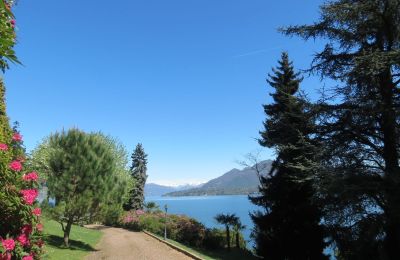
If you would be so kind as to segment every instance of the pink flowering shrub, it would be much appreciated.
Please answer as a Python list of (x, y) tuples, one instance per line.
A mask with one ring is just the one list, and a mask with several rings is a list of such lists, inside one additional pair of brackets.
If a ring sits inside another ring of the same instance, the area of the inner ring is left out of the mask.
[[(203, 224), (192, 218), (182, 215), (168, 214), (167, 219), (167, 230), (168, 238), (182, 243), (189, 246), (213, 249), (221, 249), (225, 247), (225, 231), (218, 229), (208, 229)], [(165, 220), (165, 213), (160, 211), (154, 212), (144, 212), (139, 210), (133, 211), (125, 212), (120, 221), (120, 225), (124, 228), (137, 231), (146, 230), (157, 235), (164, 236)]]
[(20, 161), (16, 160), (12, 161), (9, 165), (10, 169), (14, 171), (18, 171), (18, 172), (22, 170), (22, 165)]
[(130, 211), (128, 212), (127, 212), (122, 216), (121, 223), (122, 226), (128, 229), (138, 231), (140, 230), (139, 221), (139, 216), (134, 211)]
[(29, 189), (25, 190), (21, 190), (20, 192), (22, 195), (24, 202), (28, 205), (32, 205), (33, 203), (36, 199), (38, 195), (38, 190), (36, 189)]
[(20, 135), (20, 134), (16, 132), (16, 133), (13, 134), (12, 139), (13, 141), (20, 142), (22, 141), (22, 135)]
[[(0, 260), (7, 259), (28, 259), (35, 260), (40, 259), (43, 251), (43, 243), (42, 236), (43, 226), (40, 222), (41, 209), (37, 207), (36, 199), (38, 195), (38, 174), (35, 172), (24, 173), (24, 153), (22, 147), (21, 135), (15, 135), (10, 128), (2, 124), (0, 127), (0, 144), (8, 148), (0, 150), (0, 235)], [(0, 123), (6, 122), (0, 112)], [(2, 100), (0, 95), (0, 109)], [(11, 136), (17, 136), (14, 140)], [(0, 81), (0, 91), (2, 86)]]
[(41, 209), (40, 208), (36, 208), (32, 210), (32, 214), (36, 216), (41, 216)]
[(139, 209), (138, 211), (137, 209), (135, 213), (137, 213), (135, 214), (139, 216), (145, 214), (145, 212), (144, 211)]
[[(17, 127), (11, 129), (6, 112), (6, 104), (4, 100), (5, 93), (4, 82), (0, 78), (0, 260), (40, 259), (43, 251), (43, 242), (41, 238), (42, 235), (36, 227), (40, 222), (39, 217), (33, 214), (33, 209), (36, 208), (35, 201), (38, 191), (38, 184), (33, 175), (29, 175), (29, 181), (23, 180), (25, 156), (25, 152), (23, 148), (22, 135), (18, 132)], [(15, 28), (16, 22), (11, 10), (12, 4), (16, 1), (6, 0), (0, 0), (0, 29), (1, 33), (0, 56), (0, 69), (4, 71), (8, 66), (8, 61), (18, 62), (17, 58), (13, 49), (16, 39)], [(21, 191), (31, 191), (25, 193)]]
[(2, 245), (5, 251), (10, 251), (14, 250), (15, 246), (15, 241), (12, 239), (3, 239), (1, 242)]
[(37, 181), (38, 179), (38, 174), (35, 172), (30, 172), (32, 173), (24, 174), (23, 176), (23, 180), (28, 181)]

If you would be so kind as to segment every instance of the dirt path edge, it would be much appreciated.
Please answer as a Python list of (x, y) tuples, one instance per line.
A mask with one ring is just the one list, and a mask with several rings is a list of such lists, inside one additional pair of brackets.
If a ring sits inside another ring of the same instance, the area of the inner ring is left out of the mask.
[(202, 258), (196, 255), (181, 248), (169, 242), (164, 240), (149, 232), (145, 230), (142, 231), (142, 232), (151, 237), (158, 240), (159, 241), (182, 253), (194, 259), (199, 260), (204, 260), (204, 258)]

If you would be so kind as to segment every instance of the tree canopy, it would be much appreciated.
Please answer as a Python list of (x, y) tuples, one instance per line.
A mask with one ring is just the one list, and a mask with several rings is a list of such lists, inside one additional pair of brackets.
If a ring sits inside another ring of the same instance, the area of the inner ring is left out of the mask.
[(321, 193), (325, 198), (325, 220), (331, 236), (339, 248), (339, 256), (349, 259), (400, 259), (400, 178), (399, 155), (400, 138), (399, 134), (400, 32), (400, 0), (337, 0), (327, 2), (321, 6), (321, 18), (313, 24), (287, 27), (281, 30), (288, 35), (297, 35), (305, 39), (320, 38), (327, 42), (324, 48), (316, 54), (309, 71), (334, 80), (339, 83), (326, 92), (323, 98), (315, 107), (318, 118), (318, 127), (315, 134), (324, 146), (324, 170), (321, 174)]
[(267, 117), (264, 123), (264, 130), (260, 132), (261, 136), (259, 140), (260, 145), (277, 150), (277, 156), (268, 175), (260, 177), (260, 195), (250, 197), (251, 201), (262, 208), (251, 215), (255, 225), (252, 235), (255, 239), (257, 254), (267, 259), (325, 259), (323, 252), (325, 246), (323, 229), (320, 224), (322, 213), (315, 201), (314, 177), (318, 168), (316, 161), (316, 148), (309, 136), (313, 128), (312, 120), (306, 109), (306, 100), (298, 96), (299, 86), (302, 79), (295, 72), (292, 64), (289, 60), (287, 53), (282, 53), (278, 68), (274, 68), (267, 81), (275, 92), (271, 94), (274, 103), (264, 105), (264, 110)]
[(50, 135), (49, 146), (54, 148), (52, 153), (49, 155), (48, 162), (51, 173), (48, 177), (47, 182), (49, 195), (55, 198), (59, 220), (62, 226), (64, 233), (64, 242), (67, 247), (69, 243), (69, 236), (72, 224), (88, 217), (88, 213), (106, 199), (108, 195), (110, 183), (116, 181), (116, 177), (112, 174), (115, 169), (115, 164), (113, 155), (108, 146), (94, 134), (87, 134), (80, 130), (76, 129), (72, 129)]

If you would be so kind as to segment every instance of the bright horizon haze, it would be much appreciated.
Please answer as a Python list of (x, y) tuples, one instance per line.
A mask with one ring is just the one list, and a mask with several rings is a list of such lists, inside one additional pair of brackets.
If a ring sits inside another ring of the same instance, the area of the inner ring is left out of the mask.
[[(134, 1), (128, 0), (111, 1), (43, 0), (21, 0), (15, 8), (18, 42), (15, 50), (23, 66), (14, 65), (4, 74), (7, 90), (7, 108), (11, 121), (19, 121), (27, 150), (31, 151), (43, 138), (54, 132), (73, 127), (77, 127), (85, 131), (99, 131), (117, 138), (125, 145), (130, 154), (138, 142), (142, 143), (148, 156), (148, 182), (172, 185), (191, 183), (202, 183), (219, 176), (233, 168), (242, 168), (237, 162), (243, 160), (246, 154), (261, 149), (256, 140), (265, 118), (261, 105), (271, 101), (269, 94), (271, 90), (265, 80), (272, 67), (276, 66), (282, 51), (287, 51), (297, 70), (308, 68), (316, 51), (321, 49), (321, 43), (282, 36), (277, 30), (279, 27), (310, 23), (318, 19), (321, 0), (301, 1), (223, 0), (219, 1), (207, 0)], [(322, 85), (318, 77), (305, 76), (301, 88), (313, 98), (317, 97), (317, 91)], [(275, 158), (272, 151), (264, 149), (260, 160)]]

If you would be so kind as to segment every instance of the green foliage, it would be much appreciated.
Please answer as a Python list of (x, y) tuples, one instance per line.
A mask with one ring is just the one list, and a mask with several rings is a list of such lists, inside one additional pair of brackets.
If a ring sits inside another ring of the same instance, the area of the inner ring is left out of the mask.
[(311, 25), (304, 25), (285, 28), (283, 32), (289, 35), (297, 35), (305, 39), (320, 38), (327, 43), (323, 49), (315, 54), (313, 63), (309, 71), (340, 82), (328, 92), (334, 94), (334, 98), (330, 98), (326, 92), (315, 108), (318, 116), (319, 126), (315, 134), (324, 146), (324, 170), (321, 174), (320, 192), (325, 200), (325, 222), (332, 238), (337, 246), (340, 257), (347, 259), (400, 259), (400, 159), (399, 109), (400, 99), (399, 93), (400, 81), (400, 0), (336, 0), (327, 2), (321, 6), (321, 18)]
[(106, 145), (101, 141), (97, 135), (91, 134), (87, 134), (77, 129), (72, 129), (67, 132), (63, 132), (54, 134), (49, 138), (49, 146), (54, 148), (48, 159), (48, 164), (51, 170), (47, 180), (49, 195), (56, 199), (56, 207), (55, 212), (60, 214), (54, 215), (61, 224), (64, 232), (64, 243), (68, 247), (69, 234), (71, 229), (72, 223), (77, 223), (85, 220), (90, 216), (89, 214), (98, 209), (100, 204), (108, 199), (109, 183), (115, 181), (116, 177), (112, 174), (115, 168), (115, 164), (113, 155)]
[(155, 212), (160, 211), (160, 209), (158, 205), (154, 202), (147, 202), (147, 204), (146, 202), (144, 206), (146, 211), (147, 212), (151, 213)]
[[(93, 190), (88, 194), (81, 194), (77, 195), (87, 202), (84, 207), (87, 210), (80, 213), (81, 217), (75, 219), (74, 223), (86, 223), (101, 222), (107, 225), (116, 225), (123, 212), (122, 206), (128, 195), (128, 192), (133, 185), (132, 180), (129, 175), (129, 171), (127, 167), (127, 152), (124, 146), (117, 140), (109, 136), (106, 136), (101, 133), (94, 133), (90, 134), (85, 134), (92, 142), (96, 142), (101, 148), (103, 152), (107, 154), (106, 161), (102, 162), (104, 157), (98, 156), (99, 163), (108, 163), (107, 172), (100, 179), (97, 174), (93, 177), (86, 172), (82, 173), (83, 176), (75, 177), (83, 181), (79, 185), (83, 191), (86, 185), (93, 186), (90, 181), (100, 181), (101, 185), (95, 196)], [(49, 196), (57, 199), (57, 204), (55, 208), (47, 210), (52, 218), (66, 221), (65, 210), (65, 203), (61, 196), (63, 196), (63, 192), (55, 188), (51, 183), (55, 181), (59, 182), (55, 169), (51, 166), (60, 150), (60, 148), (56, 142), (51, 142), (54, 135), (44, 139), (41, 144), (37, 146), (31, 155), (29, 162), (31, 169), (41, 169), (47, 173), (43, 181), (49, 185)], [(82, 162), (80, 162), (76, 167), (81, 167)], [(103, 166), (94, 164), (95, 168)], [(83, 153), (82, 157), (87, 156)], [(68, 175), (64, 176), (68, 179)], [(98, 149), (94, 146), (93, 149)], [(74, 175), (79, 176), (79, 173)]]
[(325, 246), (323, 230), (320, 224), (322, 213), (315, 201), (316, 195), (314, 188), (314, 179), (319, 166), (316, 162), (316, 149), (309, 137), (312, 132), (312, 121), (306, 112), (305, 101), (297, 95), (301, 78), (294, 71), (293, 65), (289, 60), (287, 53), (283, 53), (279, 64), (267, 81), (275, 91), (272, 95), (274, 103), (263, 106), (267, 119), (264, 123), (264, 131), (260, 132), (261, 136), (260, 145), (277, 150), (277, 156), (268, 175), (260, 177), (260, 195), (251, 197), (251, 201), (264, 209), (254, 212), (251, 216), (255, 225), (252, 235), (255, 239), (257, 255), (270, 259), (325, 259), (323, 252)]
[(16, 42), (15, 25), (15, 18), (11, 10), (11, 6), (13, 5), (14, 1), (7, 0), (5, 1), (0, 1), (0, 68), (3, 72), (9, 68), (9, 63), (10, 61), (14, 63), (20, 63), (17, 58), (13, 49)]
[(129, 191), (129, 198), (124, 206), (125, 210), (138, 210), (144, 208), (144, 187), (146, 182), (147, 176), (146, 171), (147, 173), (147, 155), (144, 151), (142, 144), (139, 143), (136, 147), (131, 157), (132, 159), (131, 174), (134, 184), (133, 188)]
[(97, 139), (105, 145), (108, 151), (112, 153), (113, 161), (114, 164), (113, 171), (109, 173), (110, 179), (106, 182), (107, 186), (106, 195), (101, 202), (97, 203), (97, 207), (93, 207), (91, 211), (91, 217), (89, 221), (91, 223), (95, 221), (101, 222), (107, 225), (112, 225), (118, 222), (118, 220), (123, 212), (123, 204), (129, 195), (130, 188), (134, 186), (134, 181), (129, 175), (129, 171), (127, 167), (128, 162), (127, 155), (128, 154), (123, 144), (114, 138), (104, 135), (100, 133), (96, 133)]
[(211, 229), (206, 229), (205, 235), (203, 243), (204, 248), (211, 250), (222, 249), (220, 248), (225, 248), (226, 244), (226, 232), (223, 230), (217, 228), (213, 228)]

